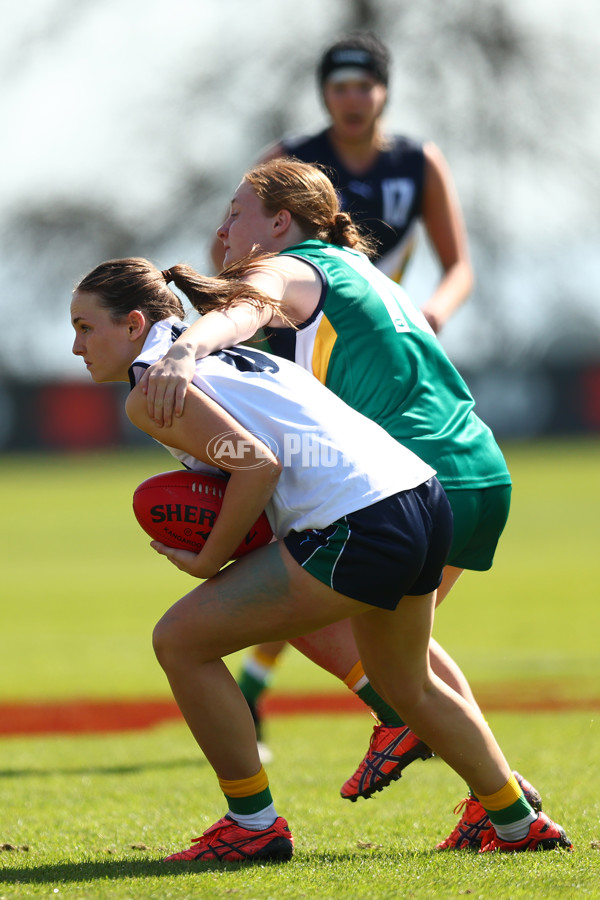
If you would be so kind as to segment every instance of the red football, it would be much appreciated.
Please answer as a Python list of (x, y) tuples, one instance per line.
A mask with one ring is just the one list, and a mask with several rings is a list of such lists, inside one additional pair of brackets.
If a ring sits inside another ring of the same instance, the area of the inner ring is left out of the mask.
[[(220, 511), (227, 481), (223, 478), (182, 469), (158, 474), (147, 479), (136, 488), (133, 497), (133, 510), (138, 522), (146, 533), (167, 546), (199, 552), (206, 540)], [(264, 511), (231, 557), (235, 559), (269, 542), (272, 537), (272, 531)]]

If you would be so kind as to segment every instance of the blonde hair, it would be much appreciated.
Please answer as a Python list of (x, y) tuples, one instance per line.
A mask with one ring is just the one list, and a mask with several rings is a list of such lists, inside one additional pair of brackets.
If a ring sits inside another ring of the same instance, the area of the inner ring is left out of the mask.
[[(152, 324), (171, 315), (185, 316), (180, 299), (167, 285), (171, 280), (200, 313), (228, 308), (240, 302), (250, 302), (260, 309), (266, 307), (293, 327), (280, 303), (242, 279), (249, 269), (258, 262), (274, 255), (258, 249), (232, 264), (215, 277), (203, 276), (187, 264), (177, 264), (166, 270), (160, 270), (145, 258), (132, 258), (111, 260), (99, 265), (80, 282), (76, 289), (97, 293), (101, 303), (117, 319), (138, 308), (147, 315)], [(245, 180), (252, 186), (268, 214), (273, 215), (282, 209), (287, 209), (305, 237), (369, 253), (374, 249), (372, 241), (361, 235), (348, 213), (342, 212), (333, 184), (321, 168), (292, 159), (278, 158), (256, 166), (245, 175)]]
[(371, 255), (375, 249), (373, 240), (360, 233), (349, 214), (341, 210), (337, 194), (331, 181), (323, 170), (317, 166), (308, 164), (292, 158), (282, 157), (259, 164), (245, 174), (244, 180), (252, 186), (268, 214), (275, 215), (280, 209), (286, 209), (307, 239), (316, 239), (343, 247), (348, 247)]

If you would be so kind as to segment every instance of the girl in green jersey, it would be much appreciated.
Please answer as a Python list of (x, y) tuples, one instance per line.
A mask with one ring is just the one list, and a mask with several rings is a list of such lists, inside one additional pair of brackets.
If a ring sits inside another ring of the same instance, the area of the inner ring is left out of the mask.
[[(340, 211), (338, 199), (329, 179), (317, 168), (294, 160), (274, 159), (249, 171), (233, 195), (228, 218), (217, 232), (223, 244), (225, 268), (218, 278), (203, 278), (197, 289), (206, 299), (196, 304), (202, 315), (173, 346), (159, 365), (150, 368), (141, 385), (147, 392), (148, 412), (159, 426), (166, 428), (182, 413), (186, 388), (193, 374), (196, 359), (228, 346), (246, 341), (265, 328), (271, 350), (304, 366), (349, 404), (384, 427), (393, 436), (435, 468), (453, 509), (454, 538), (437, 597), (439, 604), (465, 569), (486, 570), (491, 567), (495, 549), (508, 515), (511, 486), (506, 464), (489, 428), (475, 415), (473, 397), (420, 311), (411, 303), (401, 288), (377, 270), (368, 260), (369, 243), (358, 232), (349, 215)], [(347, 621), (292, 642), (307, 656), (339, 678), (373, 708), (379, 719), (366, 757), (340, 791), (345, 799), (366, 798), (398, 778), (408, 762), (432, 755), (429, 747), (414, 734), (368, 683)], [(478, 847), (490, 819), (478, 800), (470, 796), (458, 828), (437, 847), (442, 850)], [(467, 679), (448, 654), (432, 639), (430, 645), (431, 669), (479, 713)], [(539, 805), (539, 794), (519, 776), (515, 776), (532, 802)], [(244, 296), (244, 284), (254, 288), (254, 300)], [(256, 300), (256, 291), (265, 295), (265, 303)]]

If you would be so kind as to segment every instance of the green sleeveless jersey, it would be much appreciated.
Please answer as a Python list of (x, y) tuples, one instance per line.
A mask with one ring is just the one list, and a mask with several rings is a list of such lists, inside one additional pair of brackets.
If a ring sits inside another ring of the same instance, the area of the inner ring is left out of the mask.
[[(308, 370), (348, 404), (383, 427), (399, 441), (436, 469), (439, 478), (446, 489), (472, 489), (510, 484), (510, 476), (502, 454), (490, 429), (474, 413), (474, 401), (464, 381), (446, 354), (423, 315), (411, 302), (403, 290), (373, 266), (364, 254), (315, 240), (310, 240), (282, 251), (312, 265), (320, 275), (323, 287), (319, 304), (313, 315), (296, 330), (290, 329), (269, 329), (268, 340), (272, 352), (293, 360)], [(377, 460), (377, 450), (373, 447), (373, 460)]]

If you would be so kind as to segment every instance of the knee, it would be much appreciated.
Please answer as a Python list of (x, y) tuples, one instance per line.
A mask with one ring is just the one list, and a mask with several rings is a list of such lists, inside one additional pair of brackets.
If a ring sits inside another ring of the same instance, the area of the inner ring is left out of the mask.
[(419, 708), (425, 700), (432, 686), (429, 682), (424, 683), (420, 681), (417, 681), (403, 685), (400, 692), (402, 705), (408, 715)]
[(387, 682), (378, 686), (372, 684), (376, 691), (385, 699), (387, 703), (404, 717), (409, 716), (413, 711), (418, 709), (425, 699), (432, 686), (428, 679), (418, 678), (407, 675), (392, 682)]
[(174, 666), (177, 661), (181, 661), (186, 655), (186, 649), (184, 644), (183, 637), (175, 625), (167, 619), (163, 618), (156, 625), (153, 631), (152, 638), (152, 643), (155, 655), (162, 668), (167, 671)]
[(166, 673), (204, 664), (220, 658), (227, 653), (227, 650), (222, 651), (218, 633), (208, 627), (202, 627), (196, 622), (193, 626), (186, 617), (181, 615), (171, 609), (161, 618), (153, 630), (152, 641), (154, 652), (159, 663)]

